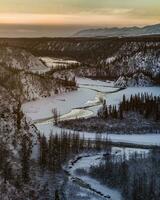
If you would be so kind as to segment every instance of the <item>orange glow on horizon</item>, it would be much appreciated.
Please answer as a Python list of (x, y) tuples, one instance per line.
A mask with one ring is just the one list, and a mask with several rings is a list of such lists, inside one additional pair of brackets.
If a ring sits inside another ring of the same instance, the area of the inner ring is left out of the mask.
[(154, 19), (137, 19), (124, 16), (116, 15), (93, 15), (88, 14), (78, 15), (62, 15), (42, 14), (0, 14), (0, 24), (10, 24), (37, 25), (87, 25), (98, 26), (96, 25), (103, 26), (107, 26), (105, 25), (112, 26), (123, 26), (142, 25), (154, 23), (158, 23), (159, 22)]
[(49, 15), (33, 14), (0, 14), (0, 24), (22, 24), (26, 25), (29, 24), (56, 24), (54, 25), (59, 24), (63, 24), (64, 22), (62, 17), (56, 15), (52, 16), (54, 15)]

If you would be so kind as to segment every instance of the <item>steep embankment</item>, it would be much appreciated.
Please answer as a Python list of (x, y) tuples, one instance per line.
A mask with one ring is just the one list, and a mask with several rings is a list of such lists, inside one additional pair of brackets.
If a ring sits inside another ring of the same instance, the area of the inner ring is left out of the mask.
[(31, 188), (34, 192), (38, 191), (38, 185), (31, 181), (30, 184), (25, 184), (26, 180), (28, 180), (30, 176), (29, 174), (30, 162), (31, 151), (34, 139), (34, 135), (36, 137), (37, 132), (35, 128), (28, 122), (27, 122), (25, 117), (21, 111), (21, 105), (20, 100), (15, 91), (9, 91), (11, 90), (0, 86), (0, 155), (1, 153), (0, 160), (0, 189), (1, 199), (27, 199)]
[(25, 51), (25, 50), (17, 48), (5, 47), (1, 47), (0, 50), (0, 63), (5, 63), (6, 66), (9, 67), (16, 69), (28, 71), (33, 72), (39, 72), (41, 70), (45, 70), (45, 68), (47, 68), (41, 61), (30, 53)]
[(48, 76), (43, 73), (43, 69), (45, 73), (47, 67), (36, 57), (22, 49), (15, 48), (11, 47), (3, 47), (1, 48), (0, 49), (0, 71), (1, 69), (0, 78), (0, 84), (4, 87), (12, 91), (14, 90), (15, 91), (19, 90), (19, 93), (24, 100), (29, 100), (41, 97), (49, 96), (54, 95), (54, 94), (71, 90), (75, 88), (75, 84), (70, 81), (65, 80), (61, 80), (60, 78), (53, 77), (53, 75), (48, 75)]
[(160, 73), (160, 49), (159, 51), (160, 44), (159, 42), (153, 43), (154, 42), (134, 43), (136, 42), (129, 43), (127, 42), (122, 45), (122, 47), (113, 55), (113, 59), (109, 62), (107, 58), (107, 61), (105, 62), (109, 63), (109, 69), (113, 73), (117, 74), (117, 76), (121, 76), (121, 78), (116, 82), (116, 86), (120, 86), (124, 83), (127, 86), (136, 86), (138, 85), (143, 86), (147, 86), (155, 83), (159, 83)]

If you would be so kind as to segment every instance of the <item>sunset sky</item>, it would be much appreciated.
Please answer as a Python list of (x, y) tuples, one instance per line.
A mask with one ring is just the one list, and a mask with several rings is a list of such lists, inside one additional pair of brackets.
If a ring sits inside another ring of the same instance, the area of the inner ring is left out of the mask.
[(8, 31), (12, 30), (12, 34), (19, 34), (23, 35), (23, 32), (28, 31), (29, 35), (39, 32), (41, 36), (46, 35), (50, 31), (54, 35), (67, 35), (73, 32), (82, 28), (96, 27), (131, 26), (135, 25), (140, 26), (144, 26), (144, 25), (160, 23), (160, 0), (0, 0), (0, 27), (1, 25), (0, 37), (7, 33), (10, 36), (11, 33)]

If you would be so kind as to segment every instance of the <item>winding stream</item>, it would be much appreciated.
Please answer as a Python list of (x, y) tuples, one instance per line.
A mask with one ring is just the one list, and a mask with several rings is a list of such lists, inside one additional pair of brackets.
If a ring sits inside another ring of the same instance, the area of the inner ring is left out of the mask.
[[(98, 153), (86, 154), (78, 155), (75, 159), (70, 161), (66, 168), (67, 174), (68, 174), (71, 181), (73, 181), (81, 187), (82, 187), (94, 193), (103, 199), (120, 200), (122, 199), (120, 192), (112, 188), (105, 186), (98, 181), (94, 179), (88, 175), (91, 166), (97, 166), (102, 162), (105, 160), (105, 152), (100, 152), (102, 153)], [(115, 155), (117, 156), (124, 155), (125, 152), (126, 159), (129, 159), (129, 156), (135, 152), (146, 155), (146, 154), (150, 151), (145, 149), (131, 148), (126, 148), (112, 147), (111, 155)], [(79, 170), (85, 170), (85, 174), (80, 174), (76, 172)]]
[(68, 172), (70, 180), (73, 181), (81, 187), (94, 193), (103, 199), (120, 200), (122, 199), (120, 193), (114, 189), (112, 189), (108, 187), (101, 184), (96, 180), (87, 175), (81, 175), (77, 174), (77, 170), (85, 170), (87, 174), (88, 172), (89, 174), (90, 167), (93, 166), (98, 166), (103, 159), (103, 157), (104, 151), (103, 153), (80, 155), (74, 160), (73, 160), (69, 163), (67, 172)]
[[(87, 118), (93, 116), (95, 116), (99, 107), (101, 106), (103, 101), (101, 100), (105, 99), (106, 95), (119, 92), (120, 91), (124, 89), (122, 88), (118, 88), (111, 86), (107, 85), (106, 86), (104, 81), (104, 85), (99, 85), (83, 84), (79, 84), (78, 88), (83, 89), (84, 89), (87, 91), (93, 91), (95, 94), (94, 99), (89, 100), (82, 105), (78, 107), (74, 107), (74, 103), (71, 107), (71, 110), (68, 112), (61, 115), (60, 115), (59, 119), (60, 121), (67, 120), (82, 118)], [(33, 120), (34, 122), (34, 124), (44, 124), (53, 123), (53, 116), (50, 116), (50, 117), (39, 119)], [(59, 101), (63, 102), (67, 101), (65, 99), (61, 99), (60, 97)], [(58, 112), (58, 107), (57, 110)], [(85, 87), (86, 86), (88, 87)]]

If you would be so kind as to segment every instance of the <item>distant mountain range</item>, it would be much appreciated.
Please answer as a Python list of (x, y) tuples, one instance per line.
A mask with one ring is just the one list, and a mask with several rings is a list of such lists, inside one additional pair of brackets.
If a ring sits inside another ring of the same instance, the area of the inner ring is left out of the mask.
[(160, 24), (155, 24), (157, 25), (153, 25), (142, 27), (143, 28), (137, 27), (132, 27), (116, 28), (118, 27), (110, 28), (106, 28), (90, 29), (82, 30), (73, 35), (73, 37), (122, 37), (133, 36), (150, 35), (156, 35), (160, 34)]

